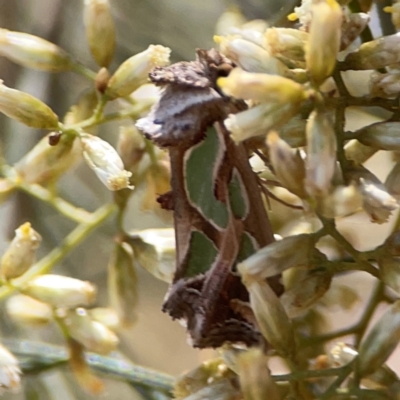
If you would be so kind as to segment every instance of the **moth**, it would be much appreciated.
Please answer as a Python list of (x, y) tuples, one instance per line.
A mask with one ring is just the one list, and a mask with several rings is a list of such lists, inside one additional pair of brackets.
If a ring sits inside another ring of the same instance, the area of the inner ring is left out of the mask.
[[(227, 76), (234, 66), (231, 61), (213, 49), (209, 51), (197, 50), (197, 61), (177, 63), (167, 67), (157, 68), (150, 73), (150, 80), (164, 89), (161, 98), (148, 115), (137, 122), (138, 128), (157, 145), (168, 149), (171, 163), (171, 192), (161, 195), (158, 200), (162, 207), (173, 211), (176, 240), (176, 271), (163, 305), (163, 311), (168, 312), (171, 317), (185, 322), (194, 348), (219, 347), (227, 342), (255, 345), (262, 341), (248, 303), (249, 296), (236, 270), (237, 263), (248, 257), (261, 247), (265, 246), (274, 240), (272, 230), (261, 197), (257, 179), (249, 164), (249, 153), (244, 144), (236, 145), (232, 140), (223, 122), (229, 113), (236, 113), (246, 108), (245, 102), (222, 95), (216, 84), (218, 77)], [(277, 276), (268, 280), (276, 293), (281, 295), (282, 287)]]

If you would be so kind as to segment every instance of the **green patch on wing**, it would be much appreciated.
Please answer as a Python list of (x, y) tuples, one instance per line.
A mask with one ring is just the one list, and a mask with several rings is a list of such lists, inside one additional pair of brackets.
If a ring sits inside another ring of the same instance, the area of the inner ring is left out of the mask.
[(218, 251), (214, 244), (207, 236), (202, 233), (198, 231), (193, 231), (191, 234), (188, 257), (185, 274), (186, 277), (193, 277), (205, 273), (209, 270), (215, 259), (217, 257)]
[(222, 159), (225, 150), (224, 143), (220, 141), (217, 133), (214, 128), (210, 128), (207, 132), (205, 139), (201, 142), (187, 151), (185, 158), (185, 181), (188, 198), (191, 204), (210, 222), (214, 225), (225, 230), (228, 224), (229, 216), (227, 205), (217, 199), (214, 194), (215, 182), (215, 171)]
[(252, 255), (257, 251), (257, 248), (255, 240), (249, 233), (245, 232), (242, 234), (239, 251), (237, 258), (237, 262), (241, 262)]
[(248, 212), (248, 204), (247, 195), (244, 189), (244, 187), (241, 181), (241, 177), (236, 169), (234, 168), (232, 178), (228, 186), (230, 203), (231, 207), (233, 213), (236, 218), (244, 219)]

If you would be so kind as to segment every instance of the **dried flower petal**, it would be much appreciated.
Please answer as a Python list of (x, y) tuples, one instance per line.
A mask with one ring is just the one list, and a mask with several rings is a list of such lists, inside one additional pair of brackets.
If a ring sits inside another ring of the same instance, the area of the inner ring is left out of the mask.
[(35, 253), (41, 242), (42, 238), (31, 226), (32, 225), (28, 222), (16, 229), (14, 238), (1, 259), (0, 266), (0, 274), (2, 278), (7, 280), (16, 278), (20, 276), (24, 273), (31, 267), (35, 260)]
[(96, 174), (106, 187), (110, 190), (118, 190), (126, 188), (132, 189), (134, 187), (129, 184), (129, 178), (133, 173), (124, 170), (124, 166), (122, 161), (116, 150), (107, 142), (95, 136), (87, 134), (82, 134), (80, 137), (82, 145), (84, 159), (91, 169), (93, 169)]

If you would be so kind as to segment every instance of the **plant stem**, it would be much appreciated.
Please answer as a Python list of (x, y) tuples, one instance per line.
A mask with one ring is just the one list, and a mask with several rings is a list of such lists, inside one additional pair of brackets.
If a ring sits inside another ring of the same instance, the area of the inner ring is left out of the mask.
[(89, 234), (106, 220), (109, 216), (115, 212), (116, 207), (112, 204), (106, 204), (95, 211), (88, 222), (84, 222), (77, 226), (64, 240), (61, 244), (36, 263), (22, 276), (12, 281), (12, 285), (4, 286), (0, 287), (0, 299), (4, 298), (14, 292), (17, 288), (27, 284), (32, 277), (47, 273), (73, 249), (86, 238)]
[[(107, 356), (103, 356), (93, 353), (86, 353), (86, 361), (89, 366), (95, 370), (106, 374), (116, 379), (124, 380), (134, 385), (138, 384), (162, 391), (167, 392), (171, 391), (175, 380), (172, 376), (147, 368), (135, 365), (123, 358), (116, 358)], [(68, 363), (68, 351), (63, 347), (38, 342), (23, 340), (3, 339), (3, 342), (10, 351), (20, 359), (20, 364), (24, 372), (34, 374)]]
[(82, 64), (78, 63), (74, 63), (76, 64), (73, 64), (73, 71), (86, 78), (93, 81), (96, 79), (97, 73), (91, 70)]

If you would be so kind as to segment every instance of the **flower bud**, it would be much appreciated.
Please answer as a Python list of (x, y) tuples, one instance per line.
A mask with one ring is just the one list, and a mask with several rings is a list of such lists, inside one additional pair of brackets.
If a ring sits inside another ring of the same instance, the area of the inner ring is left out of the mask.
[(8, 299), (6, 306), (7, 314), (15, 321), (22, 324), (33, 325), (42, 325), (46, 324), (52, 320), (53, 316), (53, 311), (51, 307), (47, 304), (36, 300), (31, 297), (19, 294), (17, 294)]
[(309, 39), (306, 46), (306, 65), (311, 79), (315, 84), (319, 85), (332, 74), (336, 64), (336, 58), (339, 51), (342, 19), (342, 10), (335, 0), (328, 0), (325, 2), (321, 2), (312, 5), (312, 18), (309, 33)]
[(400, 72), (392, 71), (385, 73), (380, 73), (375, 71), (371, 74), (370, 81), (370, 93), (371, 97), (394, 98), (397, 96), (400, 91)]
[(22, 159), (15, 164), (15, 169), (19, 177), (23, 182), (28, 184), (35, 183), (44, 185), (55, 182), (58, 178), (73, 166), (80, 158), (81, 149), (79, 140), (75, 140), (75, 136), (66, 135), (62, 135), (58, 144), (54, 146), (49, 145), (49, 134), (38, 142), (34, 148), (27, 153)]
[(109, 330), (115, 331), (120, 328), (120, 320), (117, 313), (114, 309), (110, 308), (97, 307), (87, 311), (89, 314), (92, 320), (96, 321), (107, 327)]
[(281, 396), (277, 385), (272, 379), (268, 365), (268, 358), (263, 354), (261, 350), (256, 348), (252, 348), (247, 351), (239, 355), (237, 361), (239, 369), (239, 375), (241, 391), (243, 394), (245, 399), (258, 400), (280, 400)]
[(372, 147), (363, 145), (357, 140), (353, 139), (348, 142), (345, 146), (345, 154), (347, 159), (352, 161), (356, 164), (362, 164), (375, 154), (379, 150)]
[(127, 326), (131, 324), (136, 318), (137, 294), (137, 279), (135, 269), (135, 261), (133, 251), (131, 247), (128, 243), (117, 243), (116, 245), (108, 266), (108, 289), (111, 306), (115, 309), (122, 323)]
[(333, 192), (323, 198), (318, 210), (321, 214), (327, 218), (345, 217), (358, 211), (362, 206), (362, 196), (360, 192), (354, 184), (347, 186), (339, 186), (334, 188)]
[(400, 150), (400, 122), (395, 122), (389, 121), (387, 122), (380, 122), (369, 125), (361, 129), (356, 132), (357, 138), (361, 143), (365, 145), (374, 147), (380, 150)]
[(384, 11), (391, 14), (392, 23), (398, 31), (400, 28), (400, 3), (397, 1), (392, 1), (392, 6), (387, 6), (383, 8)]
[(278, 241), (272, 243), (264, 247), (242, 262), (238, 264), (237, 269), (244, 279), (247, 277), (254, 279), (263, 279), (277, 275), (290, 268), (308, 263), (310, 255), (315, 244), (315, 240), (312, 235), (306, 234), (299, 234), (301, 235), (290, 236)]
[(306, 144), (305, 132), (306, 128), (306, 120), (301, 118), (299, 115), (296, 115), (279, 128), (279, 135), (289, 146), (293, 148), (304, 147)]
[(371, 173), (367, 170), (360, 169), (357, 171), (353, 171), (353, 173), (346, 173), (346, 176), (354, 178), (358, 177), (358, 188), (363, 197), (363, 209), (370, 215), (373, 222), (382, 223), (386, 222), (392, 211), (393, 211), (399, 207), (395, 198), (389, 194), (384, 185)]
[(267, 144), (269, 148), (270, 160), (275, 174), (284, 187), (301, 198), (305, 198), (306, 194), (304, 188), (305, 169), (303, 161), (298, 151), (294, 151), (286, 142), (282, 140), (276, 132), (270, 132), (267, 136)]
[(129, 178), (133, 173), (124, 170), (124, 166), (122, 161), (116, 150), (107, 142), (95, 136), (88, 134), (82, 134), (80, 138), (82, 145), (84, 159), (90, 168), (93, 169), (98, 177), (109, 190), (118, 190), (126, 188), (133, 189), (133, 186), (129, 185)]
[(16, 63), (25, 67), (50, 72), (58, 72), (70, 70), (73, 64), (69, 55), (63, 50), (54, 44), (43, 39), (29, 34), (19, 32), (15, 32), (4, 29), (0, 29), (0, 55), (4, 56)]
[(121, 126), (119, 131), (117, 147), (117, 150), (121, 158), (126, 169), (134, 173), (143, 157), (146, 152), (145, 146), (145, 142), (143, 137), (138, 130), (133, 124), (128, 126)]
[(217, 35), (225, 35), (230, 33), (231, 29), (237, 27), (235, 28), (240, 28), (246, 21), (246, 19), (238, 7), (230, 7), (222, 13), (218, 19), (216, 24), (215, 31)]
[(399, 295), (400, 293), (400, 263), (399, 259), (394, 257), (390, 255), (385, 254), (380, 256), (377, 261), (378, 261), (380, 273), (380, 278), (382, 282), (393, 290)]
[(298, 112), (298, 104), (288, 104), (284, 105), (278, 104), (264, 103), (266, 104), (260, 104), (247, 110), (234, 114), (229, 114), (228, 118), (224, 121), (226, 128), (230, 131), (232, 139), (237, 143), (238, 143), (254, 136), (266, 135), (270, 129), (278, 128), (286, 121)]
[(107, 88), (108, 83), (110, 78), (110, 74), (107, 68), (103, 67), (98, 71), (98, 72), (95, 79), (95, 86), (96, 90), (101, 94), (104, 94)]
[(111, 99), (128, 96), (130, 94), (140, 86), (148, 81), (148, 74), (155, 66), (164, 66), (169, 63), (170, 49), (160, 45), (150, 45), (148, 49), (131, 57), (121, 64), (110, 80), (105, 94)]
[(306, 172), (306, 187), (308, 192), (313, 195), (327, 193), (330, 187), (333, 176), (335, 172), (336, 164), (336, 137), (332, 122), (329, 116), (326, 112), (321, 112), (316, 110), (312, 112), (308, 120), (306, 128), (307, 145)]
[(170, 212), (165, 213), (165, 210), (161, 209), (160, 205), (157, 201), (157, 196), (169, 192), (171, 189), (170, 183), (171, 175), (169, 163), (164, 163), (160, 162), (152, 165), (147, 169), (145, 177), (146, 183), (145, 192), (141, 204), (141, 209), (144, 211), (153, 211), (162, 217), (165, 216), (166, 218), (170, 217)]
[(302, 315), (319, 300), (329, 289), (332, 278), (330, 274), (325, 271), (320, 272), (309, 273), (305, 278), (297, 282), (288, 290), (284, 292), (280, 299), (290, 319), (291, 318), (296, 318)]
[(102, 354), (107, 354), (112, 351), (115, 350), (118, 344), (118, 338), (113, 332), (100, 323), (92, 320), (87, 311), (81, 307), (74, 310), (67, 310), (64, 318), (64, 322), (68, 330), (69, 335), (90, 351)]
[(166, 228), (164, 229), (150, 229), (133, 232), (128, 240), (133, 249), (135, 257), (140, 265), (158, 279), (170, 283), (172, 282), (175, 269), (175, 231), (171, 228)]
[(285, 357), (293, 355), (296, 347), (294, 333), (292, 324), (286, 313), (284, 308), (276, 295), (267, 282), (263, 281), (257, 281), (253, 279), (247, 279), (247, 275), (242, 275), (242, 279), (249, 293), (251, 306), (253, 310), (259, 327), (262, 334), (265, 338), (276, 350), (279, 354)]
[(42, 239), (40, 235), (32, 228), (30, 223), (28, 222), (19, 227), (15, 232), (15, 236), (1, 259), (0, 266), (0, 274), (2, 278), (7, 280), (16, 278), (22, 275), (31, 267), (35, 260), (35, 254), (36, 250), (39, 246)]
[(0, 79), (0, 111), (9, 117), (18, 121), (30, 127), (45, 129), (58, 129), (58, 117), (47, 105), (31, 95), (5, 86)]
[(80, 305), (88, 306), (95, 300), (96, 290), (92, 284), (88, 282), (64, 276), (48, 274), (50, 275), (43, 275), (32, 278), (21, 290), (21, 292), (38, 300), (49, 304), (55, 307), (76, 307)]
[(268, 102), (277, 103), (281, 106), (287, 103), (299, 103), (307, 98), (307, 94), (302, 85), (287, 78), (267, 74), (247, 72), (239, 68), (235, 68), (226, 78), (224, 77), (218, 79), (217, 83), (224, 93), (230, 96), (246, 100), (250, 99), (259, 102)]
[(348, 54), (341, 66), (341, 70), (363, 70), (384, 68), (390, 65), (398, 63), (400, 60), (400, 32), (392, 35), (382, 37), (372, 41), (364, 43), (354, 52)]
[(20, 379), (21, 371), (18, 365), (18, 361), (15, 356), (4, 347), (5, 346), (0, 345), (0, 388), (10, 390), (14, 392), (19, 391), (20, 387), (21, 380)]
[(109, 0), (84, 0), (84, 20), (86, 31), (87, 40), (93, 57), (100, 67), (108, 67), (114, 55), (115, 43), (115, 33), (114, 22), (111, 14)]
[(279, 58), (282, 57), (291, 61), (305, 62), (305, 45), (308, 40), (309, 35), (308, 33), (297, 29), (287, 28), (269, 28), (265, 33), (265, 41), (264, 46), (269, 49), (272, 55)]
[(219, 44), (221, 53), (229, 58), (245, 71), (256, 73), (263, 73), (277, 75), (283, 75), (287, 68), (283, 63), (273, 56), (265, 49), (254, 43), (237, 36), (230, 36), (226, 37), (218, 36), (214, 36), (214, 41)]
[(389, 307), (388, 309), (375, 324), (360, 345), (359, 354), (357, 361), (357, 367), (360, 376), (365, 376), (371, 374), (383, 365), (395, 349), (400, 341), (400, 300), (398, 300)]

